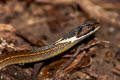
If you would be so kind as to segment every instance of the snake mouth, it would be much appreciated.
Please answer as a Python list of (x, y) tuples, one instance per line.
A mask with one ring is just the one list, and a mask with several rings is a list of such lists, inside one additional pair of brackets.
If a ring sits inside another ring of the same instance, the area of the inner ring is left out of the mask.
[(80, 41), (91, 35), (99, 29), (100, 27), (99, 23), (95, 22), (89, 22), (91, 21), (87, 22), (83, 24), (82, 25), (77, 27), (78, 28), (73, 29), (72, 31), (65, 35), (59, 40), (55, 43), (60, 43), (73, 42)]
[(81, 41), (82, 40), (96, 32), (101, 26), (96, 26), (98, 27), (94, 27), (94, 30), (90, 31), (87, 33), (77, 38), (77, 40)]
[(63, 40), (71, 38), (75, 36), (78, 38), (87, 34), (91, 32), (92, 31), (93, 31), (101, 25), (97, 22), (93, 21), (89, 21), (87, 22), (86, 22), (82, 24), (76, 28), (72, 30), (68, 33), (63, 36), (61, 40)]
[(76, 33), (76, 37), (78, 38), (90, 33), (90, 32), (94, 32), (98, 30), (100, 28), (100, 24), (97, 22), (90, 21), (85, 23), (81, 26), (78, 27), (81, 27), (82, 30), (77, 30)]

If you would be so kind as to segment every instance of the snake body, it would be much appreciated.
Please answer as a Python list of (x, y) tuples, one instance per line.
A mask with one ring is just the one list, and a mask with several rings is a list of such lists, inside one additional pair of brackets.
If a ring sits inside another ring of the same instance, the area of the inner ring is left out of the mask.
[(16, 64), (20, 64), (29, 63), (33, 62), (46, 60), (48, 59), (56, 56), (63, 53), (65, 51), (69, 49), (81, 41), (85, 39), (89, 36), (96, 32), (100, 27), (99, 23), (91, 21), (87, 21), (89, 22), (86, 22), (77, 27), (68, 33), (66, 34), (61, 38), (57, 41), (49, 45), (42, 47), (30, 50), (24, 50), (15, 52), (17, 51), (13, 51), (8, 54), (9, 55), (1, 56), (0, 59), (0, 69), (1, 69), (9, 65)]

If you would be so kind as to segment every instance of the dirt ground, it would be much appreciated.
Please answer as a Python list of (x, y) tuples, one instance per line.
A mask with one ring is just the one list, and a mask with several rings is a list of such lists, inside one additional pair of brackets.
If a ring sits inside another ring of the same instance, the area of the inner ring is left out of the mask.
[[(80, 43), (79, 45), (83, 45), (84, 47), (98, 41), (102, 41), (100, 43), (95, 45), (95, 46), (90, 47), (86, 52), (84, 49), (70, 66), (64, 70), (59, 72), (59, 68), (63, 66), (70, 58), (63, 58), (62, 56), (69, 54), (73, 55), (75, 51), (73, 50), (66, 51), (63, 55), (59, 56), (56, 57), (49, 60), (46, 60), (41, 70), (37, 76), (37, 80), (120, 80), (120, 13), (120, 1), (118, 0), (90, 0), (90, 2), (96, 5), (106, 11), (110, 11), (110, 16), (106, 18), (107, 17), (103, 17), (108, 13), (101, 10), (101, 14), (99, 11), (100, 16), (94, 15), (90, 15), (92, 14), (90, 13), (95, 14), (94, 10), (89, 13), (89, 10), (85, 11), (88, 8), (84, 9), (81, 4), (77, 4), (73, 2), (71, 2), (72, 0), (38, 0), (0, 0), (0, 53), (1, 55), (5, 54), (10, 51), (15, 50), (23, 50), (30, 49), (34, 47), (39, 47), (44, 46), (50, 44), (54, 42), (64, 35), (66, 33), (78, 26), (82, 23), (90, 20), (94, 20), (98, 21), (101, 25), (101, 27), (99, 31), (92, 36), (88, 38), (87, 37), (87, 42)], [(33, 68), (35, 64), (39, 63), (40, 62), (36, 62), (34, 63), (30, 63), (22, 65), (18, 64), (14, 65), (10, 65), (6, 67), (0, 71), (0, 80), (33, 80), (33, 76), (31, 75), (33, 71)], [(79, 57), (85, 52), (85, 54), (79, 62)], [(116, 16), (114, 21), (114, 15), (118, 15)], [(77, 65), (75, 64), (76, 62), (75, 61), (77, 61)]]

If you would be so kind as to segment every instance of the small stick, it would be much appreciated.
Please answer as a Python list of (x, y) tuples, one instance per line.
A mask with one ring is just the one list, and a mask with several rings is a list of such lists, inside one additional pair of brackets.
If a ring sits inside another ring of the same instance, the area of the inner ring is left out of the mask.
[(33, 71), (31, 75), (32, 75), (34, 80), (37, 80), (37, 76), (41, 69), (44, 63), (45, 62), (39, 62), (41, 63), (36, 63), (34, 66)]
[(110, 24), (120, 26), (120, 23), (118, 19), (119, 15), (117, 13), (104, 10), (103, 8), (99, 6), (94, 4), (89, 0), (75, 0), (76, 2), (80, 7), (81, 9), (82, 7), (82, 11), (83, 10), (92, 18), (96, 20), (98, 20), (104, 22), (108, 22)]
[[(110, 43), (107, 41), (98, 41), (96, 42), (91, 44), (85, 47), (81, 48), (81, 46), (78, 46), (76, 49), (74, 54), (66, 64), (65, 62), (65, 65), (60, 68), (60, 70), (64, 70), (66, 68), (73, 62), (76, 57), (77, 56), (78, 56), (80, 52), (90, 48), (91, 47), (98, 44), (102, 42), (106, 43)], [(78, 62), (81, 60), (85, 53), (84, 51), (80, 56), (81, 56), (81, 57)]]

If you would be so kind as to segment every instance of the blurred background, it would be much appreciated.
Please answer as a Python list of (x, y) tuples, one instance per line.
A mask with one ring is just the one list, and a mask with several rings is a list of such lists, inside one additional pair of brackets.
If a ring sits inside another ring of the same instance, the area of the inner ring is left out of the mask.
[[(32, 47), (39, 47), (44, 46), (56, 41), (66, 33), (78, 26), (82, 23), (88, 21), (94, 20), (99, 22), (101, 26), (101, 29), (96, 33), (94, 39), (96, 40), (90, 40), (93, 44), (95, 41), (99, 41), (104, 40), (110, 42), (108, 43), (101, 43), (98, 45), (92, 48), (90, 48), (89, 53), (90, 53), (89, 57), (92, 57), (92, 65), (89, 61), (86, 65), (90, 64), (90, 65), (84, 68), (85, 67), (80, 68), (80, 64), (73, 69), (75, 70), (70, 71), (69, 76), (65, 76), (68, 74), (66, 73), (61, 73), (66, 75), (62, 76), (64, 77), (58, 79), (59, 80), (113, 80), (120, 80), (120, 61), (119, 63), (120, 57), (120, 0), (0, 0), (0, 36), (1, 40), (0, 44), (4, 40), (6, 41), (7, 45), (14, 47), (15, 50), (19, 50), (28, 49)], [(1, 79), (6, 80), (32, 80), (31, 74), (33, 70), (33, 64), (35, 64), (36, 63), (32, 63), (21, 67), (22, 66), (15, 65), (8, 67), (8, 69), (0, 73), (2, 77)], [(48, 80), (54, 80), (54, 78), (50, 75), (56, 74), (56, 70), (58, 69), (61, 64), (66, 62), (66, 59), (59, 59), (55, 60), (51, 60), (51, 62), (44, 66), (42, 70), (42, 74), (40, 73), (39, 72), (38, 78), (39, 80), (43, 79)], [(6, 49), (5, 45), (0, 48), (0, 53), (1, 53), (6, 50)], [(8, 52), (10, 50), (8, 49), (7, 49)], [(86, 59), (85, 57), (84, 62)], [(58, 74), (57, 77), (58, 78)]]

